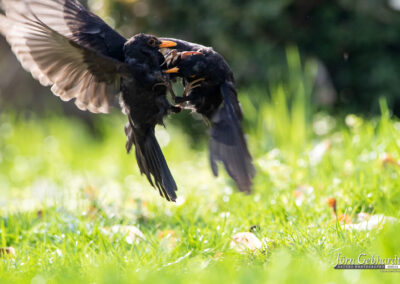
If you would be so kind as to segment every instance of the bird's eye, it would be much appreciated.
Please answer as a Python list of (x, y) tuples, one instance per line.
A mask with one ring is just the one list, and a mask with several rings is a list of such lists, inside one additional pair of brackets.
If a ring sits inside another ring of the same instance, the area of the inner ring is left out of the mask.
[(152, 47), (156, 47), (157, 43), (156, 39), (152, 38), (148, 40), (147, 44)]

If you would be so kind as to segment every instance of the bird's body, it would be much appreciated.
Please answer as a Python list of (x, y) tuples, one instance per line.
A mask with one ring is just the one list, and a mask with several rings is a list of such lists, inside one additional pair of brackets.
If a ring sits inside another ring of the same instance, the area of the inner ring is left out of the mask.
[[(171, 106), (166, 97), (167, 89), (163, 84), (165, 80), (164, 75), (160, 66), (164, 62), (164, 57), (159, 52), (157, 47), (153, 49), (148, 46), (146, 42), (150, 39), (157, 40), (156, 38), (144, 34), (140, 34), (128, 41), (124, 48), (124, 54), (125, 62), (132, 76), (122, 76), (121, 81), (122, 101), (125, 107), (128, 107), (132, 120), (137, 124), (154, 126), (157, 124), (163, 124), (163, 119), (168, 113), (172, 106)], [(154, 45), (159, 46), (157, 42)]]
[[(133, 144), (135, 146), (136, 160), (142, 173), (146, 175), (150, 183), (159, 189), (160, 195), (169, 200), (175, 201), (177, 187), (155, 136), (155, 126), (158, 124), (163, 125), (163, 121), (170, 111), (176, 111), (175, 107), (171, 106), (166, 97), (167, 89), (164, 84), (165, 80), (160, 66), (163, 62), (164, 58), (158, 50), (161, 43), (157, 38), (148, 35), (140, 34), (134, 37), (125, 44), (124, 51), (125, 62), (132, 76), (123, 76), (121, 79), (121, 87), (122, 95), (121, 102), (122, 106), (129, 118), (129, 123), (126, 125), (125, 130), (128, 140), (126, 147), (129, 153)], [(151, 40), (152, 44), (148, 44)]]
[(250, 192), (252, 185), (252, 180), (255, 174), (255, 170), (252, 164), (252, 159), (247, 147), (246, 141), (241, 126), (241, 122), (243, 116), (234, 85), (234, 76), (229, 66), (222, 56), (210, 48), (180, 40), (168, 39), (177, 43), (176, 47), (165, 56), (170, 69), (166, 72), (182, 77), (186, 86), (184, 97), (178, 97), (176, 101), (178, 103), (188, 102), (196, 112), (201, 114), (211, 123), (210, 144), (210, 156), (211, 166), (214, 174), (218, 176), (218, 171), (217, 162), (219, 161), (223, 163), (228, 173), (235, 181), (241, 191)]

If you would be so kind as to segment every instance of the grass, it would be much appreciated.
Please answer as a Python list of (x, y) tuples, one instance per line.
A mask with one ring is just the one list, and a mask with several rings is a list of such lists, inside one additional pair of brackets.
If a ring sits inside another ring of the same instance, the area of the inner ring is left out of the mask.
[[(179, 201), (175, 204), (163, 201), (139, 173), (133, 156), (124, 152), (123, 118), (118, 114), (108, 117), (99, 116), (94, 132), (80, 122), (53, 115), (47, 118), (28, 118), (10, 113), (0, 115), (0, 247), (14, 247), (15, 255), (0, 256), (0, 283), (299, 283), (374, 283), (378, 281), (398, 283), (400, 274), (375, 271), (333, 270), (338, 254), (357, 258), (360, 253), (388, 258), (400, 255), (399, 224), (386, 224), (383, 228), (364, 231), (346, 230), (343, 222), (337, 222), (326, 200), (336, 198), (338, 215), (345, 213), (354, 221), (359, 213), (378, 214), (400, 218), (400, 168), (397, 162), (400, 158), (400, 121), (391, 117), (384, 100), (381, 101), (382, 117), (367, 119), (353, 115), (337, 118), (309, 110), (310, 88), (303, 84), (304, 77), (294, 76), (289, 83), (272, 87), (270, 99), (255, 103), (246, 98), (246, 91), (240, 94), (246, 113), (250, 145), (258, 172), (252, 196), (237, 193), (232, 182), (225, 174), (215, 180), (208, 166), (206, 147), (190, 148), (190, 138), (179, 129), (168, 123), (168, 129), (159, 128), (157, 134), (173, 174), (179, 186)], [(236, 232), (253, 232), (263, 243), (263, 249), (241, 253), (229, 246)], [(135, 239), (124, 231), (112, 232), (116, 225), (137, 227), (143, 234), (145, 239)], [(288, 57), (296, 64), (295, 52), (289, 49)]]

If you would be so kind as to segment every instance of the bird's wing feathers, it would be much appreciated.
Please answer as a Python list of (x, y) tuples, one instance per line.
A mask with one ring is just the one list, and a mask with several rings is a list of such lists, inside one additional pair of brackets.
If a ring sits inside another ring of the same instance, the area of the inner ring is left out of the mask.
[(77, 1), (65, 0), (56, 0), (59, 2), (64, 3), (64, 18), (68, 27), (72, 33), (72, 39), (79, 44), (83, 46), (88, 47), (97, 51), (104, 55), (112, 57), (121, 61), (124, 61), (123, 47), (126, 42), (126, 39), (109, 26), (100, 18), (96, 15), (88, 11)]
[[(105, 24), (101, 19), (85, 10), (83, 6), (74, 0), (2, 0), (1, 5), (6, 15), (0, 15), (0, 31), (6, 38), (23, 67), (28, 71), (45, 86), (52, 86), (52, 92), (64, 100), (76, 99), (75, 103), (81, 110), (88, 110), (95, 113), (107, 113), (110, 105), (119, 91), (119, 82), (120, 74), (124, 72), (125, 68), (118, 51), (122, 52), (124, 38), (120, 37), (119, 46), (107, 47), (106, 34), (118, 38), (118, 34)], [(83, 32), (78, 33), (79, 26), (84, 27)], [(87, 32), (87, 37), (82, 36)]]
[(251, 192), (252, 180), (255, 174), (255, 170), (252, 164), (252, 158), (248, 150), (245, 138), (242, 130), (240, 124), (238, 109), (240, 109), (237, 99), (236, 91), (232, 85), (228, 83), (221, 84), (221, 93), (224, 99), (223, 105), (214, 116), (212, 119), (212, 123), (210, 145), (210, 157), (211, 165), (214, 175), (218, 175), (217, 161), (222, 161), (229, 174), (235, 181), (241, 191)]

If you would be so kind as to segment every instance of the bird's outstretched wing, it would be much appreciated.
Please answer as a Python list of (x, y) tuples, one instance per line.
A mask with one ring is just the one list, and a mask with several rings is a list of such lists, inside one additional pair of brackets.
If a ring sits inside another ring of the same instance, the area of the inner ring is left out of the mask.
[(240, 125), (240, 121), (238, 109), (240, 109), (235, 88), (229, 83), (223, 83), (220, 88), (224, 100), (223, 105), (212, 118), (212, 123), (210, 145), (210, 157), (211, 165), (214, 175), (218, 177), (218, 169), (217, 162), (221, 160), (229, 174), (235, 181), (240, 190), (246, 192), (251, 192), (252, 182), (255, 175), (255, 169), (252, 163), (252, 158), (249, 152), (243, 132)]
[(52, 86), (51, 91), (63, 100), (75, 99), (76, 105), (82, 110), (88, 110), (95, 113), (107, 113), (116, 96), (119, 92), (120, 75), (127, 71), (123, 61), (123, 47), (126, 40), (98, 17), (88, 11), (76, 0), (0, 0), (1, 6), (6, 15), (0, 15), (0, 33), (4, 35), (24, 68), (45, 86)]

